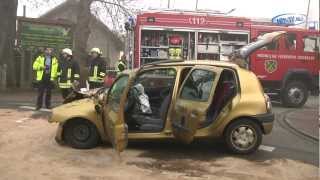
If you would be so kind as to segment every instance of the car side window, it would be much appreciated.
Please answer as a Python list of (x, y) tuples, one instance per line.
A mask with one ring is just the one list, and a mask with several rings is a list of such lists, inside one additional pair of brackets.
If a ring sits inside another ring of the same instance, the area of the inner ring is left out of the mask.
[(172, 68), (162, 68), (160, 69), (154, 69), (146, 71), (138, 75), (137, 79), (136, 79), (134, 84), (142, 84), (144, 88), (155, 88), (172, 87), (174, 84), (176, 76), (176, 70)]
[(196, 69), (191, 72), (191, 73), (187, 78), (182, 88), (180, 97), (183, 99), (198, 101), (208, 101), (210, 94), (212, 90), (213, 83), (216, 76), (217, 75), (213, 72), (208, 70), (200, 69)]
[(287, 35), (286, 33), (285, 40), (285, 48), (288, 50), (296, 50), (296, 41), (297, 43), (296, 38), (296, 34), (292, 33), (288, 33)]
[(118, 112), (120, 108), (120, 103), (121, 97), (128, 83), (129, 76), (125, 75), (124, 75), (114, 82), (112, 86), (108, 95), (108, 104), (111, 108), (114, 111)]

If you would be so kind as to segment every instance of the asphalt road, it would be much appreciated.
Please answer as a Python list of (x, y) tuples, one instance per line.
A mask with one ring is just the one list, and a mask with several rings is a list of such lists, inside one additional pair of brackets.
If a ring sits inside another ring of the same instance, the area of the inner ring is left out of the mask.
[[(274, 107), (273, 109), (276, 115), (276, 119), (272, 133), (270, 135), (264, 136), (263, 145), (258, 152), (243, 158), (253, 161), (261, 162), (266, 160), (275, 159), (281, 159), (281, 158), (301, 161), (315, 166), (319, 166), (319, 142), (304, 135), (298, 133), (290, 128), (284, 121), (285, 115), (290, 112), (298, 110), (291, 108), (284, 108), (280, 105), (274, 102)], [(142, 156), (163, 159), (162, 153), (165, 154), (167, 158), (170, 158), (169, 152), (173, 156), (179, 160), (181, 149), (187, 148), (178, 143), (167, 142), (159, 143), (153, 143), (151, 142), (146, 145), (145, 143), (130, 143), (128, 148), (137, 149), (144, 149), (145, 153)], [(187, 145), (189, 150), (182, 156), (186, 156), (190, 153), (191, 157), (196, 153), (202, 152), (204, 154), (209, 153), (217, 158), (225, 155), (226, 150), (219, 143), (209, 144), (206, 142), (196, 142), (191, 145)], [(34, 104), (29, 101), (19, 101), (17, 100), (13, 102), (5, 101), (0, 99), (0, 108), (16, 108), (21, 109), (32, 106)], [(318, 108), (319, 104), (318, 97), (311, 97), (303, 108), (303, 109)], [(211, 152), (213, 148), (216, 152)], [(204, 143), (207, 145), (198, 145)], [(58, 101), (54, 104), (60, 103)], [(318, 126), (313, 128), (319, 128)]]

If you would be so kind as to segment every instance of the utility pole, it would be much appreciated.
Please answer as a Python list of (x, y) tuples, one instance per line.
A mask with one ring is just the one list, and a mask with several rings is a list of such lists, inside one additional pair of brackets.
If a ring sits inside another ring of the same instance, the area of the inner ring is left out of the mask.
[(170, 9), (170, 0), (168, 0), (167, 8)]
[(23, 5), (23, 17), (26, 17), (26, 5)]
[(306, 17), (305, 27), (307, 30), (308, 26), (308, 20), (309, 12), (310, 4), (310, 0), (308, 0), (308, 5)]
[(197, 12), (198, 8), (198, 0), (196, 0), (196, 7), (195, 9)]

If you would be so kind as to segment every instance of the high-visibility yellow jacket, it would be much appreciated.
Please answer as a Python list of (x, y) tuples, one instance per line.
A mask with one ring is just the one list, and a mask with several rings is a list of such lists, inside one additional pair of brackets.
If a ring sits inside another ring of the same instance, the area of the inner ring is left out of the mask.
[[(43, 77), (45, 69), (45, 56), (41, 55), (37, 57), (33, 64), (33, 70), (36, 71), (36, 79), (37, 81), (41, 81)], [(50, 75), (50, 80), (53, 81), (57, 78), (58, 70), (58, 62), (57, 58), (52, 56), (51, 62)]]

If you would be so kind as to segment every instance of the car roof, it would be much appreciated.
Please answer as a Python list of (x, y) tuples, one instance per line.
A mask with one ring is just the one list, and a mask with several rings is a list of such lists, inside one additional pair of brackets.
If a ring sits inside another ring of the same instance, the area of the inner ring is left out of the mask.
[(185, 60), (187, 61), (181, 60), (171, 60), (167, 61), (160, 61), (153, 63), (143, 65), (142, 68), (146, 67), (159, 66), (185, 66), (189, 65), (193, 66), (198, 65), (202, 65), (217, 66), (228, 67), (236, 69), (240, 68), (237, 64), (230, 62), (214, 60)]

